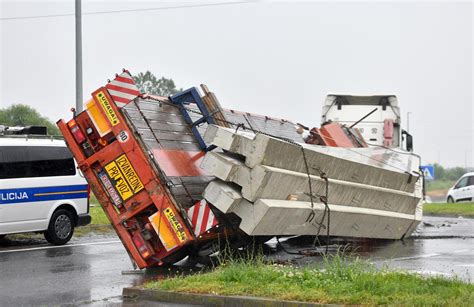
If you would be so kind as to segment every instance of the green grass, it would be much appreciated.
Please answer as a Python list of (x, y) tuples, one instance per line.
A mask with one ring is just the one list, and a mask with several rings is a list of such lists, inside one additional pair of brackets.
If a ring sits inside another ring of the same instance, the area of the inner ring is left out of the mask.
[[(91, 224), (85, 226), (79, 227), (75, 229), (75, 236), (83, 236), (87, 235), (91, 233), (100, 234), (106, 234), (114, 231), (110, 223), (101, 206), (96, 201), (95, 205), (91, 205), (90, 210), (89, 208), (89, 213), (92, 217)], [(90, 203), (93, 204), (93, 202)]]
[(449, 305), (453, 306), (462, 305), (474, 305), (474, 285), (465, 283), (457, 279), (447, 279), (443, 277), (424, 277), (418, 274), (410, 274), (405, 272), (384, 270), (376, 270), (372, 264), (356, 259), (347, 259), (341, 256), (331, 256), (326, 259), (322, 265), (316, 266), (298, 267), (266, 264), (262, 261), (233, 261), (224, 264), (209, 272), (192, 275), (174, 277), (169, 279), (147, 282), (144, 288), (184, 292), (224, 295), (237, 295), (263, 297), (284, 300), (291, 300), (320, 303), (353, 304), (438, 305)]
[(441, 190), (447, 190), (453, 186), (455, 182), (456, 181), (442, 180), (436, 180), (434, 181), (426, 181), (426, 183), (425, 187), (427, 192)]
[(103, 224), (109, 225), (110, 223), (101, 206), (100, 205), (90, 206), (90, 214), (92, 218), (92, 220), (91, 224), (94, 225), (105, 225)]
[(436, 203), (424, 204), (423, 210), (424, 214), (439, 215), (456, 215), (466, 217), (474, 217), (474, 203), (460, 202), (462, 203)]
[(91, 193), (90, 198), (90, 205), (91, 203), (90, 210), (90, 214), (92, 218), (92, 220), (91, 224), (94, 225), (110, 225), (110, 223), (102, 208), (99, 203), (97, 199), (93, 193)]
[(90, 204), (100, 205), (99, 204), (99, 203), (94, 193), (91, 192), (90, 197)]

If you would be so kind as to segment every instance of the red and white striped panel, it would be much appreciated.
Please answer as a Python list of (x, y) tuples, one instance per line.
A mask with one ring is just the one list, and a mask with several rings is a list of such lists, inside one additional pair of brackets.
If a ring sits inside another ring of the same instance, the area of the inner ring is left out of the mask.
[(191, 219), (194, 230), (195, 235), (198, 236), (204, 233), (218, 224), (217, 220), (210, 208), (207, 202), (203, 199), (188, 209), (187, 212), (188, 215)]
[(113, 99), (117, 107), (121, 108), (141, 94), (130, 73), (126, 70), (119, 75), (116, 75), (115, 79), (111, 81), (105, 86)]

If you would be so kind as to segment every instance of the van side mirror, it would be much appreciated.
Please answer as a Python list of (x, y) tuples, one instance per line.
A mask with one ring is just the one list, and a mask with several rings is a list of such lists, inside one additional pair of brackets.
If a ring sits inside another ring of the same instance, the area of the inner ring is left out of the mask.
[(412, 152), (413, 150), (413, 139), (412, 135), (407, 132), (408, 131), (402, 130), (402, 140), (405, 140), (405, 148), (407, 151)]

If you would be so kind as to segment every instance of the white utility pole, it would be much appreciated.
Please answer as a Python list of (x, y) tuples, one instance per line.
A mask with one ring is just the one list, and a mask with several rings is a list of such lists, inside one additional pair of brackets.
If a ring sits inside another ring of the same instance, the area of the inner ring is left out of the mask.
[(75, 0), (75, 49), (76, 55), (75, 53), (76, 65), (76, 112), (78, 113), (83, 110), (83, 99), (82, 94), (83, 90), (82, 77), (82, 31), (81, 8), (81, 0)]
[(410, 130), (410, 114), (413, 112), (407, 112), (407, 131), (409, 134)]

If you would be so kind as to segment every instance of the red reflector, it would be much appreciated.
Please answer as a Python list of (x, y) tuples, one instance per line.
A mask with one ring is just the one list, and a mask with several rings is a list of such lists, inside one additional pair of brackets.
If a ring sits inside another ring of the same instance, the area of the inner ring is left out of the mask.
[(84, 142), (86, 140), (84, 135), (77, 124), (75, 120), (72, 120), (68, 122), (68, 126), (74, 138), (78, 144), (80, 144)]
[(141, 255), (144, 259), (147, 259), (152, 256), (152, 252), (148, 247), (146, 243), (140, 234), (136, 233), (135, 233), (132, 238), (134, 243)]

